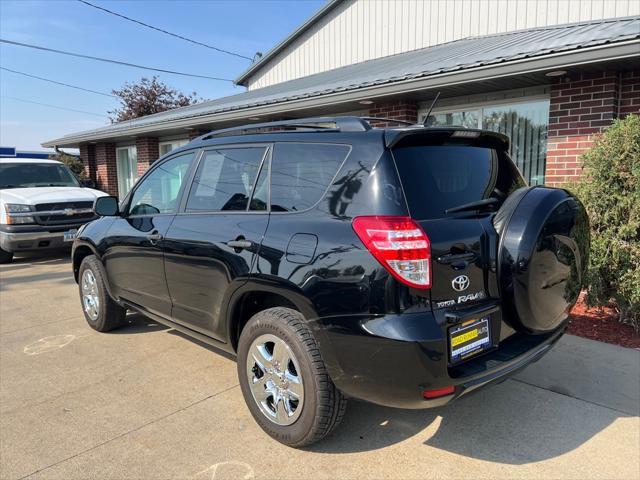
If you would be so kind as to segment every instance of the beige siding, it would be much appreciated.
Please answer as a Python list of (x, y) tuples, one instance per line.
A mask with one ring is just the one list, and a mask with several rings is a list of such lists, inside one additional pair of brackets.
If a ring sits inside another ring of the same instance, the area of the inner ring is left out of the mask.
[(491, 34), (533, 27), (640, 14), (640, 0), (344, 0), (341, 4), (326, 15), (251, 77), (247, 83), (250, 90), (363, 61), (438, 44), (466, 37)]

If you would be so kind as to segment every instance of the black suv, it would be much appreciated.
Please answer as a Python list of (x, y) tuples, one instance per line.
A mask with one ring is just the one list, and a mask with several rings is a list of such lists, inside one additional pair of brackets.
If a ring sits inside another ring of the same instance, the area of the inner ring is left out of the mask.
[(440, 406), (488, 384), (498, 382), (544, 355), (565, 331), (569, 312), (580, 292), (589, 243), (588, 219), (581, 204), (564, 189), (527, 186), (508, 154), (508, 138), (495, 132), (457, 128), (432, 128), (415, 125), (374, 129), (365, 118), (335, 117), (251, 125), (212, 132), (157, 160), (120, 204), (113, 196), (96, 199), (94, 209), (101, 217), (80, 230), (72, 251), (73, 266), (87, 323), (102, 333), (126, 324), (126, 311), (131, 309), (237, 356), (240, 387), (251, 413), (265, 431), (280, 442), (300, 448), (326, 436), (343, 418), (348, 396), (392, 407), (417, 408)]

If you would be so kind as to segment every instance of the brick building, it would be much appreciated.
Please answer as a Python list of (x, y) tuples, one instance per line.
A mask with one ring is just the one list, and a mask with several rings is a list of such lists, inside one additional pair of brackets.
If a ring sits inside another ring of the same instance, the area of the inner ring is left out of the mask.
[(350, 114), (422, 122), (434, 96), (440, 91), (440, 98), (431, 115), (431, 123), (493, 129), (507, 134), (511, 140), (511, 154), (526, 178), (533, 184), (545, 183), (555, 185), (580, 178), (581, 172), (580, 155), (614, 119), (640, 110), (640, 2), (615, 0), (609, 2), (542, 0), (498, 3), (487, 0), (408, 0), (402, 3), (391, 0), (333, 0), (254, 64), (235, 81), (247, 88), (247, 92), (47, 141), (42, 146), (79, 147), (88, 174), (105, 191), (122, 197), (154, 160), (209, 130), (254, 122), (325, 115)]

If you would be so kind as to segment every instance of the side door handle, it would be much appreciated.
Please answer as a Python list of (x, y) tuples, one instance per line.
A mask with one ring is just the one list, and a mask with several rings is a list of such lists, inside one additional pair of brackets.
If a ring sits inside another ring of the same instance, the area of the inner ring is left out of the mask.
[(226, 241), (227, 246), (232, 248), (237, 251), (244, 249), (249, 249), (254, 246), (254, 242), (253, 242), (249, 240), (241, 239), (237, 239), (235, 240), (231, 240), (227, 242)]
[(158, 241), (162, 240), (163, 238), (163, 236), (156, 231), (155, 231), (148, 235), (147, 234), (147, 238), (152, 245), (156, 245)]

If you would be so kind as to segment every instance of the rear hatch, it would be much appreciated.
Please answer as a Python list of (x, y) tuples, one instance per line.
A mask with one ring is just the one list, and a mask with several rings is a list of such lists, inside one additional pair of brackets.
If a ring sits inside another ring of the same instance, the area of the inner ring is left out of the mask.
[(498, 296), (495, 266), (496, 256), (497, 234), (491, 225), (490, 216), (499, 206), (510, 192), (525, 184), (513, 163), (506, 155), (506, 138), (469, 130), (434, 130), (407, 134), (393, 142), (392, 150), (411, 216), (422, 228), (430, 239), (432, 255), (432, 285), (429, 298), (433, 309), (455, 309)]

